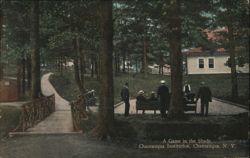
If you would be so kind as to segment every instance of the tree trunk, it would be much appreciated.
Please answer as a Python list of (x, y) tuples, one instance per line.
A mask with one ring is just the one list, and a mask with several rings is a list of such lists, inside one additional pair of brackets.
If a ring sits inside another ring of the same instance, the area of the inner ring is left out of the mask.
[(118, 54), (117, 61), (117, 72), (120, 73), (121, 72), (120, 65), (121, 61), (120, 60), (120, 54)]
[(41, 83), (40, 78), (40, 63), (39, 44), (39, 1), (35, 0), (33, 0), (31, 4), (31, 25), (30, 32), (31, 50), (31, 62), (32, 68), (31, 66), (32, 71), (32, 75), (31, 92), (31, 96), (33, 99), (38, 98), (39, 98), (41, 89), (40, 86)]
[(77, 84), (79, 89), (82, 94), (83, 92), (83, 88), (81, 84), (79, 73), (80, 69), (79, 71), (79, 61), (77, 57), (75, 57), (73, 63), (74, 61), (74, 75), (76, 83)]
[(100, 78), (100, 59), (98, 55), (95, 61), (95, 70), (97, 78), (98, 81)]
[(3, 13), (2, 9), (3, 9), (2, 3), (0, 3), (0, 81), (3, 77), (3, 71), (2, 56), (2, 43), (1, 45), (2, 41), (2, 32), (3, 18)]
[(21, 91), (22, 84), (21, 80), (22, 76), (22, 62), (20, 58), (18, 58), (17, 61), (16, 65), (17, 67), (17, 77), (16, 75), (17, 79), (17, 91), (18, 97), (20, 100), (21, 94), (22, 89)]
[(127, 67), (128, 71), (127, 69), (128, 74), (130, 71), (130, 62), (128, 62), (132, 60), (128, 57)]
[(163, 53), (160, 53), (159, 58), (159, 74), (162, 75), (163, 75), (164, 64), (164, 60), (163, 57), (164, 59)]
[(81, 93), (84, 93), (84, 89), (82, 84), (81, 81), (80, 74), (79, 61), (80, 63), (79, 59), (79, 55), (78, 52), (79, 54), (77, 41), (76, 39), (74, 40), (73, 41), (75, 54), (73, 64), (74, 62), (74, 73), (76, 84), (77, 84), (79, 89)]
[(61, 55), (59, 58), (59, 69), (61, 74), (63, 74), (63, 57)]
[(118, 52), (115, 52), (114, 67), (115, 65), (115, 74), (117, 77), (118, 73)]
[(144, 73), (144, 77), (146, 77), (147, 73), (147, 46), (148, 48), (147, 44), (147, 40), (145, 35), (144, 34), (143, 41), (144, 45), (143, 54), (143, 71), (142, 72)]
[(178, 118), (183, 116), (184, 112), (183, 100), (182, 85), (183, 76), (182, 69), (182, 63), (181, 42), (181, 29), (180, 8), (180, 1), (178, 0), (174, 0), (176, 1), (173, 1), (170, 14), (175, 16), (170, 17), (170, 37), (169, 42), (170, 46), (171, 64), (171, 100), (168, 117), (173, 118)]
[(233, 101), (237, 101), (238, 99), (238, 90), (237, 73), (236, 69), (235, 52), (235, 48), (234, 29), (232, 24), (230, 20), (231, 20), (233, 16), (233, 12), (231, 6), (231, 2), (229, 1), (227, 1), (226, 5), (227, 9), (227, 13), (228, 19), (227, 18), (228, 23), (227, 25), (228, 29), (228, 33), (229, 47), (230, 57), (231, 79), (231, 88), (232, 92), (231, 96)]
[(235, 52), (234, 42), (233, 31), (233, 27), (229, 24), (228, 28), (229, 40), (230, 44), (229, 45), (230, 58), (231, 68), (231, 77), (232, 93), (232, 99), (233, 101), (237, 101), (238, 99), (238, 88), (237, 73), (236, 69)]
[(120, 56), (117, 52), (115, 56), (115, 75), (118, 75), (120, 72)]
[(126, 71), (126, 63), (125, 65), (126, 59), (126, 54), (127, 53), (123, 52), (122, 57), (123, 64), (122, 71), (124, 74)]
[(85, 52), (81, 51), (80, 54), (80, 75), (81, 83), (84, 93), (85, 91), (85, 80), (84, 76), (85, 72), (85, 63), (84, 54), (83, 53)]
[(30, 55), (27, 55), (26, 65), (27, 73), (27, 89), (30, 90), (31, 90), (31, 59)]
[(136, 58), (135, 61), (136, 73), (138, 73), (138, 60)]
[(91, 54), (91, 77), (94, 78), (94, 70), (95, 72), (94, 67), (95, 67), (94, 64), (95, 64), (94, 60), (94, 56), (95, 55)]
[(100, 99), (98, 123), (98, 134), (101, 138), (105, 139), (108, 137), (113, 135), (114, 117), (114, 104), (113, 83), (113, 69), (112, 65), (113, 37), (113, 33), (112, 4), (112, 0), (101, 0), (100, 11), (101, 28), (100, 29), (101, 33), (101, 37), (100, 41), (101, 43), (100, 58), (100, 76), (101, 74), (100, 81)]
[(26, 80), (25, 82), (26, 76), (26, 64), (25, 55), (23, 51), (22, 53), (22, 74), (21, 72), (22, 76), (22, 96), (26, 95), (25, 94), (26, 88)]

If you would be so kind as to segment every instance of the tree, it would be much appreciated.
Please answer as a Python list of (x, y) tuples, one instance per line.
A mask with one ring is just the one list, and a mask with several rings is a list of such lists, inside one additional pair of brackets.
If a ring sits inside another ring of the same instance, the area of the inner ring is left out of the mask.
[(31, 97), (34, 99), (39, 97), (41, 90), (40, 83), (40, 61), (39, 42), (39, 1), (35, 0), (33, 0), (31, 3), (31, 19), (30, 38), (31, 56), (32, 74), (31, 93)]
[(180, 6), (180, 0), (172, 0), (170, 5), (168, 18), (170, 23), (169, 26), (169, 37), (171, 68), (171, 100), (168, 117), (169, 116), (171, 118), (175, 118), (182, 117), (184, 113), (183, 101), (182, 84), (183, 77), (182, 68), (182, 62), (181, 41), (181, 27)]
[[(244, 56), (247, 60), (249, 57), (249, 5), (249, 1), (245, 0), (238, 1), (232, 0), (221, 0), (213, 2), (216, 9), (215, 13), (216, 17), (215, 22), (217, 26), (221, 27), (225, 27), (228, 31), (222, 36), (224, 37), (223, 41), (220, 41), (222, 46), (229, 52), (230, 56), (230, 61), (228, 61), (228, 66), (230, 66), (231, 72), (231, 92), (232, 92), (231, 96), (232, 100), (237, 101), (238, 99), (238, 84), (237, 73), (236, 69), (237, 61), (240, 57), (240, 56)], [(239, 62), (239, 66), (243, 64)]]
[(100, 3), (100, 30), (101, 34), (100, 47), (100, 85), (101, 85), (100, 92), (100, 99), (98, 125), (98, 131), (99, 135), (102, 139), (106, 139), (108, 136), (112, 136), (112, 134), (114, 123), (114, 107), (113, 80), (113, 74), (112, 61), (113, 39), (113, 29), (112, 8), (112, 0), (101, 0)]
[[(69, 1), (58, 2), (60, 1), (54, 1), (49, 3), (45, 1), (42, 1), (43, 7), (43, 13), (41, 21), (42, 30), (41, 32), (42, 38), (45, 44), (44, 45), (47, 51), (45, 57), (47, 59), (52, 57), (58, 60), (56, 61), (62, 68), (62, 60), (72, 60), (74, 63), (74, 73), (75, 81), (78, 86), (78, 88), (81, 93), (85, 93), (85, 85), (84, 81), (85, 75), (90, 68), (92, 71), (92, 75), (93, 77), (95, 72), (93, 68), (97, 69), (98, 57), (99, 31), (97, 28), (97, 12), (95, 11), (97, 6), (97, 1), (85, 1), (84, 0), (71, 2)], [(88, 64), (90, 58), (92, 64)], [(62, 69), (58, 70), (63, 73)]]
[(30, 22), (30, 12), (28, 11), (30, 7), (30, 2), (22, 1), (5, 1), (4, 6), (4, 18), (3, 41), (2, 45), (4, 49), (4, 53), (3, 56), (4, 60), (2, 61), (7, 61), (6, 63), (12, 63), (8, 65), (6, 65), (6, 68), (12, 67), (14, 64), (16, 68), (12, 70), (12, 73), (16, 73), (14, 74), (8, 74), (8, 75), (17, 77), (17, 82), (18, 82), (17, 86), (20, 93), (19, 96), (24, 96), (25, 94), (26, 88), (26, 65), (28, 70), (28, 64), (26, 64), (27, 56), (29, 56), (29, 43), (30, 38), (29, 34)]
[(2, 32), (3, 18), (3, 4), (2, 0), (0, 2), (0, 81), (3, 77), (3, 65), (1, 60), (2, 58), (1, 59), (2, 53)]

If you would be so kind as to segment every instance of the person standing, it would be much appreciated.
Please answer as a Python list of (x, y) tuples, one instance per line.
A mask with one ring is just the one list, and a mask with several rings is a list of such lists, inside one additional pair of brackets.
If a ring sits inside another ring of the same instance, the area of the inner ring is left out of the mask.
[(128, 83), (126, 82), (121, 91), (121, 97), (123, 102), (124, 100), (125, 106), (125, 116), (128, 116), (129, 114), (130, 105), (129, 100), (129, 92)]
[[(212, 100), (212, 94), (210, 88), (207, 86), (205, 86), (205, 82), (201, 82), (201, 86), (198, 91), (196, 99), (196, 103), (200, 98), (201, 106), (201, 115), (204, 116), (208, 116), (209, 101), (210, 103)], [(205, 114), (204, 111), (204, 107), (205, 109)]]
[(160, 83), (161, 84), (158, 88), (157, 95), (160, 99), (160, 110), (161, 116), (162, 118), (166, 117), (166, 111), (169, 106), (169, 99), (170, 101), (169, 91), (168, 87), (166, 85), (164, 80), (160, 81)]
[(191, 87), (188, 81), (186, 79), (184, 86), (183, 87), (184, 97), (187, 98), (188, 101), (194, 103), (192, 102), (196, 102), (194, 100), (195, 96), (195, 95), (196, 94), (191, 92)]
[(190, 93), (191, 93), (191, 87), (189, 83), (187, 82), (189, 81), (185, 81), (185, 83), (183, 87), (183, 91), (185, 94), (186, 95)]

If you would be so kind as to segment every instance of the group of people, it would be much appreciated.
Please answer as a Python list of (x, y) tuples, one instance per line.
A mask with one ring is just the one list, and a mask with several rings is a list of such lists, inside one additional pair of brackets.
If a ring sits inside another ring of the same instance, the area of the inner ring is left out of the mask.
[[(208, 116), (208, 112), (209, 104), (212, 100), (212, 94), (210, 88), (207, 86), (205, 86), (205, 82), (201, 82), (201, 85), (196, 96), (196, 100), (194, 101), (195, 95), (194, 93), (191, 93), (191, 88), (190, 84), (186, 81), (183, 87), (184, 98), (184, 102), (188, 104), (188, 101), (195, 102), (197, 102), (200, 98), (201, 106), (201, 115), (204, 116)], [(157, 90), (156, 94), (153, 90), (151, 93), (151, 97), (147, 99), (144, 95), (144, 91), (142, 90), (139, 91), (137, 96), (136, 99), (138, 100), (147, 102), (148, 101), (155, 101), (159, 100), (160, 109), (161, 117), (166, 117), (166, 111), (168, 110), (170, 103), (170, 94), (168, 86), (166, 84), (165, 80), (160, 80), (160, 85)], [(130, 105), (129, 100), (129, 91), (128, 84), (127, 81), (121, 91), (121, 97), (125, 104), (125, 116), (128, 116), (129, 114)]]

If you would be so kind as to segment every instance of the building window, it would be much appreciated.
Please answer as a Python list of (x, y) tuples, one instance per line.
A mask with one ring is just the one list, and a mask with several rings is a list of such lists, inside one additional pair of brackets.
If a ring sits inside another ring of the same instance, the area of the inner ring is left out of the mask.
[(204, 68), (204, 59), (198, 59), (199, 64), (198, 62), (199, 65), (199, 68)]
[(210, 68), (214, 68), (214, 59), (213, 58), (209, 58), (208, 61), (208, 67)]

